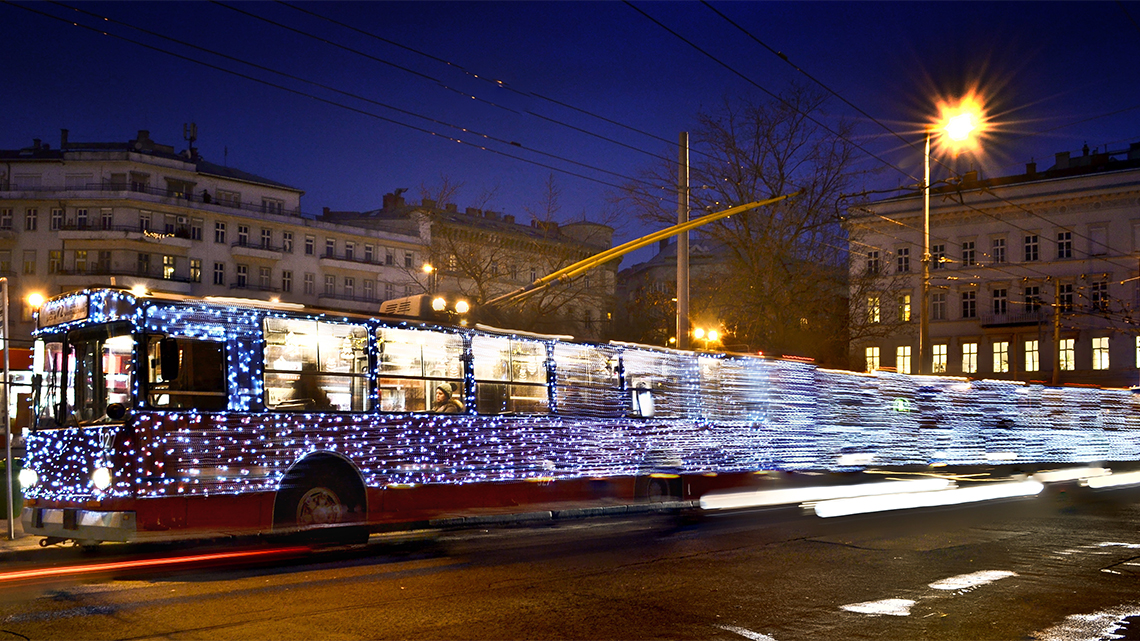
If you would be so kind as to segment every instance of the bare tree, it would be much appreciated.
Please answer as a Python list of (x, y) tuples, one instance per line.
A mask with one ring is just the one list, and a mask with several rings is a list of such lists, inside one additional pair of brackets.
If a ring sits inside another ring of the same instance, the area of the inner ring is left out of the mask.
[[(717, 210), (800, 191), (797, 197), (703, 226), (702, 233), (721, 245), (723, 271), (693, 284), (691, 297), (706, 299), (733, 336), (728, 340), (751, 345), (767, 352), (806, 355), (833, 366), (846, 366), (849, 327), (862, 325), (862, 319), (848, 316), (848, 248), (836, 206), (853, 179), (854, 146), (849, 142), (852, 124), (844, 122), (829, 125), (838, 137), (816, 123), (824, 118), (825, 96), (809, 89), (793, 85), (780, 98), (762, 102), (726, 98), (714, 109), (700, 112), (691, 138), (690, 201), (693, 212)], [(675, 221), (676, 164), (656, 166), (643, 177), (656, 186), (630, 185), (624, 193), (624, 202), (635, 209), (640, 219), (665, 225)]]

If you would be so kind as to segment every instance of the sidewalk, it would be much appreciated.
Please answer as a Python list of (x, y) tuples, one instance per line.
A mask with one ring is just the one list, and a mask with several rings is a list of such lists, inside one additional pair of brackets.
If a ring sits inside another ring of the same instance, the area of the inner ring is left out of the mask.
[(11, 540), (8, 539), (8, 521), (0, 518), (0, 554), (36, 549), (40, 549), (39, 541), (43, 538), (23, 533), (21, 521), (17, 518), (15, 525), (15, 538)]

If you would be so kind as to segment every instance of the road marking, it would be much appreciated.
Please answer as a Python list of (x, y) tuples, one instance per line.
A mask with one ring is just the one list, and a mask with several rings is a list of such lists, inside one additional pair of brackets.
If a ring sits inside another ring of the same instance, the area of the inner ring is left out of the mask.
[(981, 571), (952, 577), (931, 583), (928, 587), (940, 590), (955, 590), (971, 588), (990, 583), (1005, 578), (1013, 576), (1018, 576), (1015, 572), (1007, 571), (988, 570), (990, 571)]
[[(940, 590), (963, 590), (987, 584), (1005, 578), (1018, 575), (1012, 571), (988, 570), (950, 577), (928, 584), (929, 588)], [(840, 606), (842, 610), (863, 614), (873, 615), (910, 616), (910, 610), (917, 602), (916, 600), (895, 598), (851, 604)]]
[(910, 616), (910, 608), (916, 604), (916, 601), (907, 599), (886, 599), (875, 601), (844, 605), (841, 609), (862, 614), (877, 615), (906, 616)]
[(1116, 631), (1120, 629), (1126, 618), (1140, 616), (1140, 604), (1127, 604), (1088, 614), (1076, 614), (1067, 616), (1063, 622), (1047, 629), (1033, 634), (1032, 638), (1038, 641), (1106, 641), (1120, 638)]
[(764, 634), (751, 631), (747, 629), (729, 625), (718, 624), (718, 627), (724, 630), (732, 632), (749, 639), (753, 641), (776, 641), (775, 638)]

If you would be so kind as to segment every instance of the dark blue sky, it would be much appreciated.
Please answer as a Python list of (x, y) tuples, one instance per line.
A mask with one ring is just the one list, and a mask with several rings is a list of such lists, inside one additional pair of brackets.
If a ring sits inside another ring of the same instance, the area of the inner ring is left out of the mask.
[[(456, 204), (473, 205), (485, 190), (498, 188), (487, 207), (526, 218), (525, 207), (538, 205), (550, 165), (600, 182), (556, 172), (564, 219), (597, 218), (609, 190), (654, 162), (654, 155), (674, 158), (678, 132), (693, 128), (695, 113), (730, 94), (756, 98), (808, 79), (755, 41), (764, 43), (892, 130), (915, 142), (913, 150), (838, 99), (830, 107), (833, 116), (855, 119), (860, 144), (890, 162), (864, 161), (869, 188), (911, 183), (921, 169), (920, 132), (936, 97), (980, 86), (997, 129), (979, 160), (987, 175), (1022, 173), (1030, 158), (1047, 169), (1055, 152), (1089, 147), (1118, 149), (1140, 140), (1140, 3), (831, 2), (713, 3), (714, 7), (749, 32), (754, 40), (699, 2), (641, 3), (634, 5), (732, 68), (718, 64), (625, 3), (323, 2), (296, 6), (394, 42), (396, 46), (275, 2), (242, 3), (231, 6), (318, 37), (322, 42), (214, 3), (0, 4), (0, 41), (5, 42), (2, 148), (26, 147), (35, 137), (57, 146), (61, 127), (77, 141), (126, 141), (145, 128), (155, 140), (183, 149), (182, 123), (196, 122), (203, 156), (302, 188), (304, 210), (377, 208), (384, 193), (403, 187), (416, 197), (420, 183), (438, 183), (442, 174), (465, 184)], [(155, 36), (161, 35), (330, 87), (317, 87)], [(239, 71), (309, 95), (299, 95), (193, 62)], [(153, 48), (71, 25), (91, 25)], [(487, 146), (500, 154), (453, 142), (449, 137)], [(620, 241), (643, 229), (631, 224)], [(487, 141), (470, 132), (485, 133), (502, 142)], [(620, 142), (603, 141), (576, 128)]]

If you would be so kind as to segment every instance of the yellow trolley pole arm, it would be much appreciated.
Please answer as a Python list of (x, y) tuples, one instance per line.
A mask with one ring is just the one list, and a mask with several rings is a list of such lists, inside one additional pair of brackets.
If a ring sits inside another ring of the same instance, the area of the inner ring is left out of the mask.
[(761, 201), (753, 202), (703, 216), (666, 228), (599, 253), (595, 255), (539, 278), (529, 285), (485, 302), (488, 306), (506, 303), (513, 303), (558, 281), (566, 282), (586, 271), (615, 258), (658, 241), (721, 219), (756, 208), (769, 205), (799, 195), (801, 191)]

